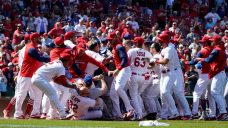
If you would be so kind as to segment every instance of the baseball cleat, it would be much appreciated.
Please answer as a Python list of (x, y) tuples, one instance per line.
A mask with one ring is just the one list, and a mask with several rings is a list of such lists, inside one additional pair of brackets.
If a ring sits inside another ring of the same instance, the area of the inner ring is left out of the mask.
[(30, 116), (30, 118), (35, 119), (40, 119), (41, 115), (38, 113), (35, 114)]
[(217, 118), (218, 121), (228, 121), (228, 114), (226, 113), (222, 113), (224, 114), (220, 114)]
[(181, 116), (175, 115), (171, 116), (167, 119), (170, 120), (180, 120), (181, 118)]
[(192, 117), (192, 119), (199, 119), (199, 115), (197, 114), (193, 114)]
[(3, 116), (4, 114), (3, 118), (5, 119), (9, 119), (10, 118), (10, 114), (9, 111), (4, 109), (3, 112)]
[(123, 118), (125, 120), (131, 120), (129, 119), (133, 118), (135, 112), (132, 108), (132, 110), (130, 110), (126, 113), (124, 113)]
[(200, 120), (206, 120), (208, 117), (206, 113), (204, 112), (203, 111), (199, 119)]
[(46, 113), (42, 113), (41, 117), (39, 118), (42, 119), (46, 119), (47, 115)]
[(48, 116), (47, 115), (46, 120), (59, 120), (59, 118), (58, 117)]
[(22, 116), (14, 117), (14, 119), (25, 119), (24, 115), (20, 115)]
[(184, 116), (180, 119), (185, 120), (191, 120), (191, 118), (192, 120), (191, 115), (188, 115)]
[(25, 114), (27, 115), (24, 115), (25, 120), (26, 119), (30, 119), (30, 115), (29, 114)]

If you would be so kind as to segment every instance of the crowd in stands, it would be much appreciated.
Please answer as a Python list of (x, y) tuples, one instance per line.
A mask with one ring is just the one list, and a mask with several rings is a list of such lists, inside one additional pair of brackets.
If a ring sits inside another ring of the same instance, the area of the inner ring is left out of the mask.
[[(0, 0), (0, 86), (1, 96), (13, 96), (17, 75), (19, 70), (18, 65), (18, 52), (29, 38), (29, 34), (36, 32), (42, 35), (40, 50), (44, 47), (47, 42), (53, 42), (53, 39), (59, 36), (63, 36), (65, 32), (73, 31), (76, 35), (75, 41), (78, 44), (87, 44), (88, 41), (94, 37), (97, 37), (101, 43), (105, 41), (109, 33), (115, 31), (117, 35), (121, 40), (126, 39), (130, 40), (137, 36), (142, 36), (148, 44), (152, 44), (155, 40), (157, 35), (164, 30), (168, 30), (172, 33), (173, 43), (175, 43), (180, 54), (183, 55), (183, 60), (189, 61), (196, 56), (196, 53), (200, 50), (200, 46), (198, 42), (201, 37), (205, 35), (211, 36), (216, 35), (221, 35), (224, 42), (225, 42), (226, 52), (228, 56), (228, 6), (225, 0), (142, 0)], [(190, 86), (186, 87), (187, 94), (191, 94), (197, 81), (197, 73), (194, 67), (189, 68), (183, 64), (182, 67), (184, 72), (185, 72), (186, 84)]]

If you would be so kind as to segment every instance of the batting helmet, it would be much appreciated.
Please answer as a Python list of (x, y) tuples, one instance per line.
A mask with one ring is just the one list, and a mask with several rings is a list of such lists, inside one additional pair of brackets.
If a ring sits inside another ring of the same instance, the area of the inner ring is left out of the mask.
[(132, 40), (133, 43), (144, 44), (144, 39), (141, 37), (135, 37), (134, 40)]
[(209, 40), (213, 42), (213, 46), (214, 45), (220, 44), (220, 43), (222, 40), (221, 36), (217, 35), (214, 36)]
[(167, 34), (160, 34), (157, 38), (160, 43), (169, 43), (170, 39), (170, 36)]

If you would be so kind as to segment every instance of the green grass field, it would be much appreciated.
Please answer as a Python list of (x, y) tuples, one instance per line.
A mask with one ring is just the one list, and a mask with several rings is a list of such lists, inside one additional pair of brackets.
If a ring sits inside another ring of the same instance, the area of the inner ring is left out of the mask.
[[(11, 119), (11, 120), (0, 119), (0, 128), (137, 128), (139, 123), (138, 121), (70, 121), (64, 120), (66, 121), (60, 120), (15, 120)], [(228, 128), (228, 121), (202, 121), (194, 120), (192, 121), (162, 121), (170, 124), (170, 126), (164, 128)]]

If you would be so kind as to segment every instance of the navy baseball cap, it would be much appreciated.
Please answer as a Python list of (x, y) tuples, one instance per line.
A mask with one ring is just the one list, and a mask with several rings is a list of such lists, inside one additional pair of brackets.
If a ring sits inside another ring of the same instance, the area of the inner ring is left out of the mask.
[(45, 46), (49, 48), (55, 48), (55, 45), (53, 41), (50, 42), (46, 41), (45, 42)]
[(127, 40), (131, 40), (131, 35), (129, 33), (125, 33), (127, 34), (124, 34), (123, 38)]
[(86, 85), (86, 87), (91, 87), (92, 83), (93, 79), (92, 81), (92, 76), (90, 75), (86, 75), (84, 78), (84, 82)]

